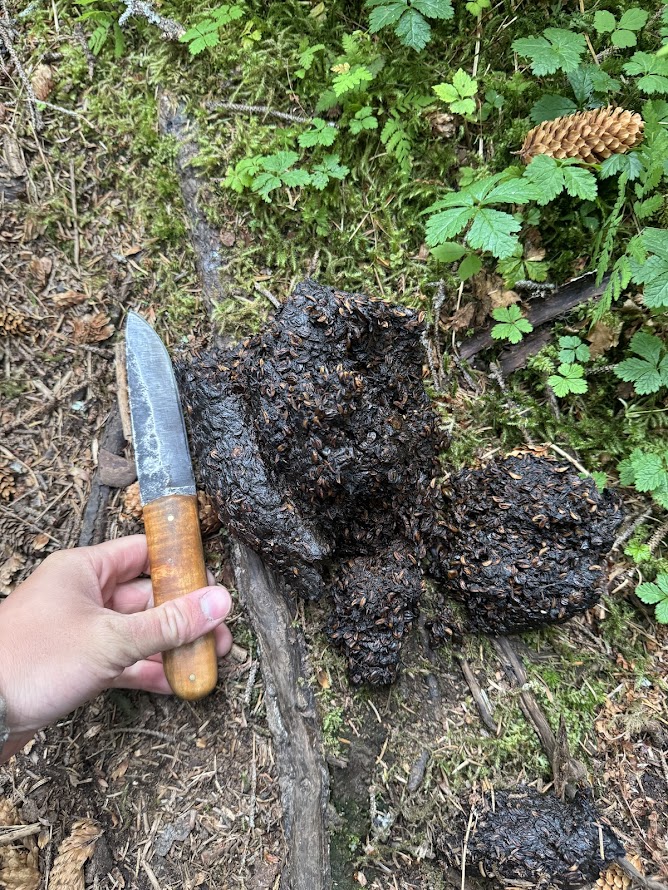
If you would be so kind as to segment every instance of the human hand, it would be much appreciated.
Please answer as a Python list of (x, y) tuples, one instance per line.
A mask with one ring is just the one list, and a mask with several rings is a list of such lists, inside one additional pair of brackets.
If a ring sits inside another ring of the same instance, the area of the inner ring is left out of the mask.
[(56, 552), (48, 557), (0, 606), (0, 693), (6, 701), (10, 737), (2, 751), (0, 762), (20, 748), (39, 729), (60, 718), (109, 687), (134, 688), (168, 695), (171, 691), (164, 672), (160, 653), (192, 641), (213, 629), (218, 656), (226, 655), (232, 644), (230, 630), (222, 623), (232, 607), (227, 589), (212, 585), (153, 609), (151, 579), (137, 577), (149, 571), (146, 537), (138, 534), (84, 548)]

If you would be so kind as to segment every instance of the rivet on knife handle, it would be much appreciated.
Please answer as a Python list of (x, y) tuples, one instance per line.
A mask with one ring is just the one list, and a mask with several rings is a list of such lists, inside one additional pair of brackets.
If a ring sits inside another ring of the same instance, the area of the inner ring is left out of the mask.
[[(167, 495), (145, 505), (143, 512), (148, 548), (154, 599), (156, 606), (208, 585), (199, 526), (197, 497), (188, 495)], [(217, 683), (217, 661), (214, 633), (210, 632), (194, 642), (162, 654), (167, 680), (176, 695), (187, 700), (197, 700), (210, 693)]]

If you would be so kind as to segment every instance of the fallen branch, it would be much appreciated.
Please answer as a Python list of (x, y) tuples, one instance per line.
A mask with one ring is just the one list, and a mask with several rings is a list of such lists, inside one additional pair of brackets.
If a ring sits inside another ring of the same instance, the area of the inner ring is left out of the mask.
[(329, 843), (326, 827), (326, 814), (329, 798), (329, 778), (323, 755), (313, 691), (306, 679), (304, 640), (294, 624), (294, 615), (283, 590), (283, 585), (257, 554), (236, 540), (233, 544), (233, 559), (237, 591), (248, 614), (259, 645), (268, 721), (275, 747), (283, 814), (283, 827), (289, 854), (281, 876), (281, 886), (293, 890), (327, 890), (330, 886)]
[[(18, 76), (26, 92), (27, 103), (35, 131), (40, 131), (43, 127), (43, 120), (36, 101), (38, 101), (29, 78), (14, 47), (14, 31), (8, 18), (3, 16), (0, 20), (0, 41), (11, 60)], [(0, 66), (9, 79), (9, 73), (6, 68), (0, 53)]]
[[(504, 350), (497, 359), (502, 371), (506, 375), (524, 366), (530, 356), (540, 351), (551, 339), (551, 331), (537, 329), (585, 302), (599, 298), (605, 290), (609, 276), (606, 276), (600, 284), (596, 284), (596, 273), (592, 272), (575, 279), (533, 303), (526, 317), (535, 330), (511, 350)], [(478, 334), (461, 344), (459, 351), (459, 358), (467, 360), (499, 343), (490, 336), (493, 325), (491, 322)]]
[(285, 112), (278, 111), (267, 106), (251, 105), (220, 101), (212, 102), (206, 104), (207, 109), (212, 110), (226, 110), (243, 113), (270, 116), (290, 122), (301, 123), (312, 123), (312, 118)]
[(184, 34), (186, 30), (184, 26), (175, 20), (164, 17), (155, 11), (151, 4), (145, 0), (123, 0), (126, 7), (125, 11), (120, 17), (118, 23), (122, 28), (132, 16), (143, 17), (152, 24), (158, 27), (165, 37), (171, 40), (177, 40)]

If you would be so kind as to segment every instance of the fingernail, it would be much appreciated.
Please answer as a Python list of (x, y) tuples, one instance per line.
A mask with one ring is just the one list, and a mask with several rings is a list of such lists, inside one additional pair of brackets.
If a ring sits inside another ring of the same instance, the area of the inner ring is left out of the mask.
[(205, 617), (210, 620), (218, 620), (226, 617), (230, 610), (231, 603), (228, 591), (221, 587), (212, 587), (200, 598), (200, 608)]

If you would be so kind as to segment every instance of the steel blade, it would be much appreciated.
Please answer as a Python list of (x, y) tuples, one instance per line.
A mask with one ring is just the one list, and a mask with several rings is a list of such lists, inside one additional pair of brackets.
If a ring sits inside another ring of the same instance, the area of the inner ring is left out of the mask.
[(177, 494), (195, 495), (196, 491), (185, 426), (171, 361), (165, 346), (149, 324), (136, 313), (130, 311), (126, 326), (126, 359), (130, 407), (136, 464), (142, 503), (146, 504), (160, 497)]

